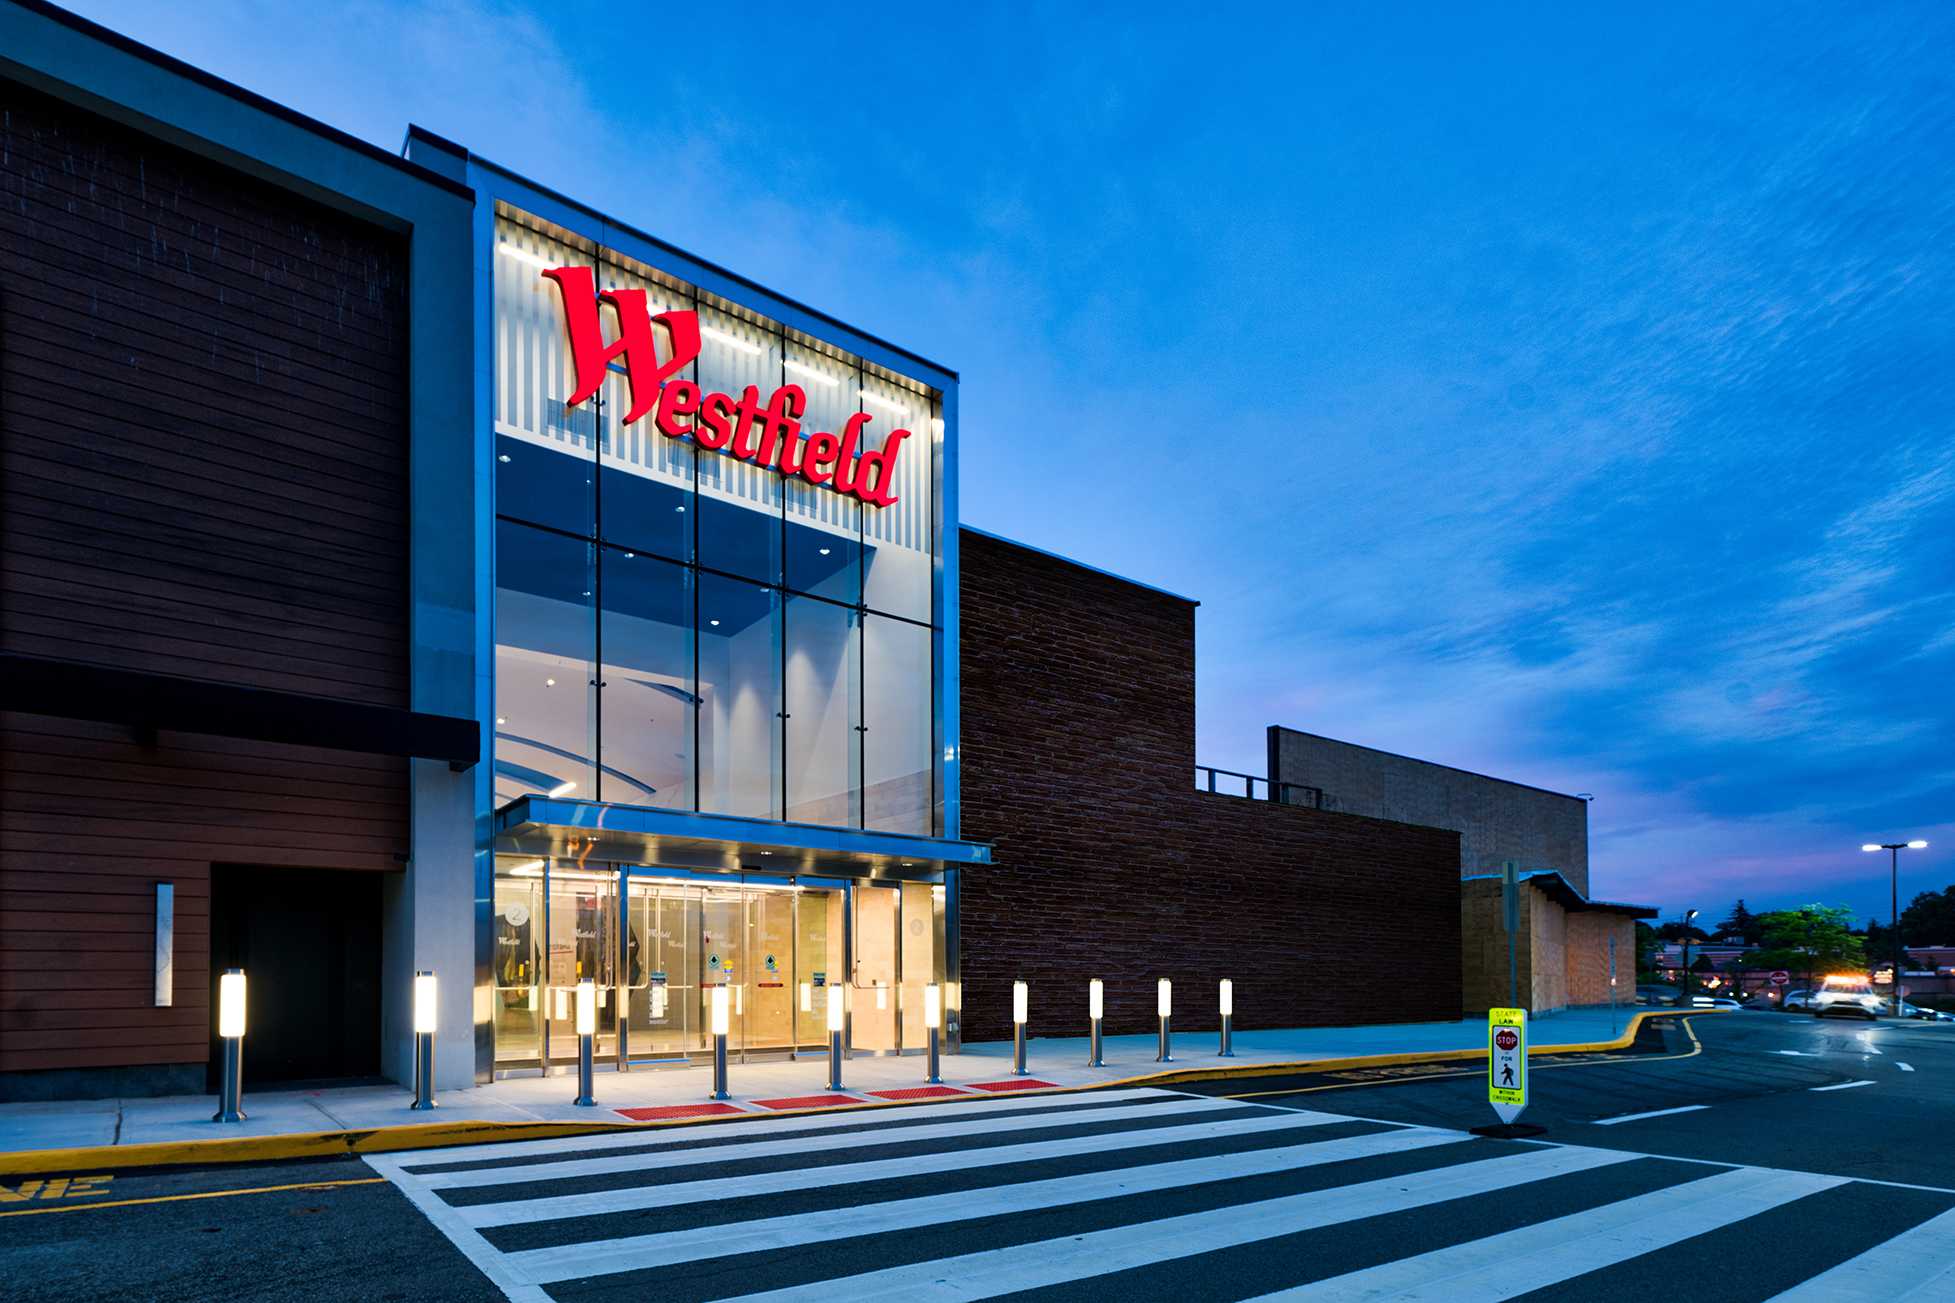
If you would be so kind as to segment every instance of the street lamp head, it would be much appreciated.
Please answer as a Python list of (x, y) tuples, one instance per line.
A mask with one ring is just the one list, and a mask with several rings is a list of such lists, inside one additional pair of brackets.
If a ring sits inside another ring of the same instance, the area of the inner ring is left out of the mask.
[(1866, 844), (1862, 846), (1862, 850), (1867, 852), (1876, 851), (1883, 848), (1877, 844)]
[(1685, 919), (1686, 923), (1693, 919), (1698, 915), (1699, 911), (1694, 908), (1685, 912)]
[(1911, 841), (1907, 844), (1909, 848), (1924, 848), (1929, 844), (1924, 840)]

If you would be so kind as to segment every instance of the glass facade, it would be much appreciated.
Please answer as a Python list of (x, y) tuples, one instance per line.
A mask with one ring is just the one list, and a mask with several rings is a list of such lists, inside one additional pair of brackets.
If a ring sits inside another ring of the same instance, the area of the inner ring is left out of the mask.
[(492, 1015), (497, 1069), (515, 1071), (576, 1061), (575, 986), (588, 977), (597, 991), (596, 1058), (648, 1067), (689, 1061), (710, 1051), (710, 1001), (714, 987), (729, 987), (729, 1050), (739, 1057), (826, 1052), (830, 1000), (847, 1005), (847, 1043), (852, 1053), (893, 1053), (925, 1045), (924, 986), (945, 980), (945, 889), (942, 885), (699, 873), (651, 866), (498, 855), (494, 878)]
[[(535, 794), (922, 835), (943, 833), (939, 702), (934, 676), (940, 552), (941, 394), (649, 268), (506, 212), (497, 220), (494, 289), (496, 576), (495, 805)], [(540, 272), (558, 266), (594, 266), (598, 287), (644, 291), (651, 312), (696, 311), (701, 354), (674, 377), (738, 402), (750, 387), (762, 403), (789, 383), (806, 393), (802, 438), (862, 425), (866, 450), (907, 429), (884, 486), (897, 500), (881, 507), (661, 430), (654, 413), (625, 425), (632, 394), (618, 366), (593, 398), (567, 409), (576, 381), (557, 287)]]

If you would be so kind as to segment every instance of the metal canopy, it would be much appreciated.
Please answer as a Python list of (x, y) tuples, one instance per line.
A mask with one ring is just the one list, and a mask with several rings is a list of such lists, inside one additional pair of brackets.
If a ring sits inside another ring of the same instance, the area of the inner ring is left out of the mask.
[(571, 857), (731, 873), (940, 881), (945, 870), (990, 863), (990, 845), (893, 833), (541, 797), (523, 797), (500, 809), (493, 819), (495, 851), (555, 858)]

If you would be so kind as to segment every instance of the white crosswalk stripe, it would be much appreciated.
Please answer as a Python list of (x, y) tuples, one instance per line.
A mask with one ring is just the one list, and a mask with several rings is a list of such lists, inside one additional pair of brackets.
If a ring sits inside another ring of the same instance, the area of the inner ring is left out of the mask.
[[(1850, 1183), (1846, 1178), (1658, 1159), (1626, 1150), (1484, 1140), (1465, 1133), (1142, 1088), (1094, 1094), (982, 1099), (372, 1157), (366, 1162), (393, 1182), (509, 1299), (674, 1297), (689, 1303), (824, 1303), (887, 1298), (947, 1303), (1063, 1286), (1069, 1295), (1110, 1300), (1158, 1293), (1147, 1281), (1173, 1280), (1172, 1293), (1204, 1303), (1262, 1300), (1507, 1299), (1666, 1251), (1702, 1235), (1747, 1234), (1743, 1226)], [(1945, 1202), (1917, 1209), (1888, 1243), (1852, 1257), (1864, 1240), (1806, 1268), (1816, 1274), (1781, 1300), (1951, 1299), (1955, 1291), (1945, 1249), (1955, 1225)], [(1339, 1244), (1341, 1256), (1268, 1245)]]

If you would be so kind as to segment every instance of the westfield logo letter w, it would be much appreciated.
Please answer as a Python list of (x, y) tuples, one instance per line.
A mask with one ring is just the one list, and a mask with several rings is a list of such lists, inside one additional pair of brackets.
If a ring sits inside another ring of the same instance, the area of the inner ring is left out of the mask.
[[(567, 402), (573, 406), (598, 392), (612, 359), (622, 356), (632, 399), (623, 423), (635, 422), (656, 406), (662, 382), (699, 356), (701, 343), (696, 313), (688, 310), (649, 315), (645, 291), (636, 289), (605, 290), (601, 296), (595, 294), (593, 272), (589, 267), (577, 266), (546, 270), (541, 274), (555, 281), (561, 289), (569, 337), (577, 374), (577, 390)], [(619, 337), (610, 345), (604, 344), (598, 299), (614, 306), (619, 323)], [(662, 364), (658, 362), (653, 320), (665, 324), (672, 334), (674, 352)]]

